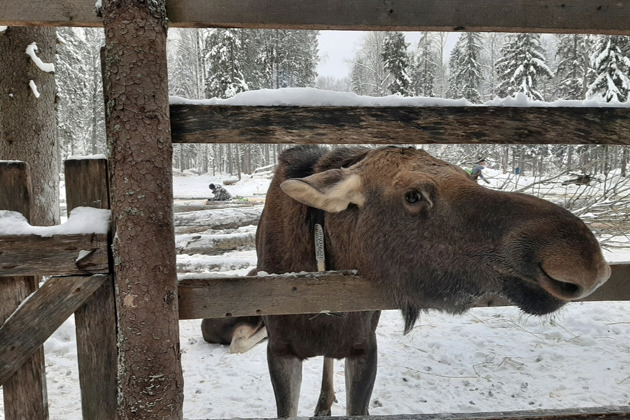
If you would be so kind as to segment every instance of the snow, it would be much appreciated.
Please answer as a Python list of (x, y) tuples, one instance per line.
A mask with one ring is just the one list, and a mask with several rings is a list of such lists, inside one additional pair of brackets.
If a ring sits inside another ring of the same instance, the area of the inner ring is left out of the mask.
[(95, 155), (79, 156), (70, 156), (65, 160), (92, 160), (107, 159), (107, 157), (103, 154), (93, 154)]
[(36, 235), (44, 237), (49, 237), (55, 235), (63, 235), (92, 233), (103, 234), (108, 232), (110, 219), (111, 210), (98, 209), (87, 207), (76, 207), (72, 212), (66, 223), (56, 226), (31, 226), (26, 219), (21, 213), (3, 210), (0, 210), (0, 235)]
[(36, 99), (39, 99), (40, 95), (37, 86), (33, 80), (30, 80), (29, 82), (29, 86), (34, 95)]
[(34, 41), (33, 43), (29, 44), (26, 50), (26, 54), (30, 56), (35, 65), (41, 70), (48, 73), (54, 73), (55, 69), (54, 63), (44, 63), (37, 55), (38, 49), (37, 45)]
[(0, 33), (1, 33), (6, 31), (8, 27), (6, 26), (0, 26)]
[[(590, 302), (570, 304), (551, 316), (537, 317), (525, 315), (514, 307), (476, 308), (461, 316), (432, 312), (424, 314), (410, 334), (403, 336), (403, 320), (397, 311), (384, 311), (377, 331), (379, 346), (379, 368), (369, 410), (372, 415), (423, 413), (501, 411), (620, 405), (630, 405), (630, 302)], [(179, 321), (185, 394), (184, 415), (188, 419), (275, 417), (273, 393), (267, 371), (265, 343), (244, 354), (229, 354), (227, 346), (205, 344), (200, 331), (200, 320)], [(45, 344), (47, 381), (51, 420), (79, 420), (81, 415), (74, 322), (71, 316)], [(231, 252), (220, 256), (178, 255), (178, 267), (215, 270), (211, 273), (181, 275), (185, 278), (246, 274), (256, 262), (255, 250)], [(322, 358), (314, 358), (305, 362), (298, 416), (310, 416), (315, 406), (320, 386)], [(176, 173), (174, 177), (174, 193), (177, 198), (208, 197), (208, 185), (231, 177)], [(251, 177), (245, 176), (242, 181), (225, 187), (233, 194), (251, 198), (265, 193), (270, 180), (263, 175)], [(334, 384), (338, 402), (333, 405), (333, 415), (345, 415), (345, 400), (343, 362), (335, 362)], [(19, 217), (1, 213), (0, 233), (7, 234), (2, 229), (31, 231)], [(66, 224), (99, 217), (105, 223), (105, 214), (76, 209)], [(502, 183), (500, 172), (487, 169), (493, 187)], [(630, 261), (630, 250), (608, 255)], [(0, 398), (0, 419), (4, 419), (3, 404)], [(522, 186), (532, 181), (522, 176)]]
[(244, 106), (358, 106), (369, 107), (392, 106), (409, 107), (432, 106), (450, 107), (459, 106), (530, 107), (630, 107), (630, 102), (624, 102), (612, 101), (608, 103), (601, 99), (594, 98), (587, 100), (560, 100), (552, 102), (536, 101), (529, 99), (524, 93), (517, 93), (515, 97), (501, 98), (496, 98), (481, 105), (476, 105), (465, 99), (447, 99), (431, 97), (405, 97), (398, 95), (393, 95), (382, 97), (362, 96), (349, 92), (337, 92), (313, 88), (284, 88), (282, 89), (265, 89), (242, 92), (228, 99), (213, 98), (211, 99), (195, 100), (174, 96), (170, 96), (170, 105), (177, 105), (185, 104), (192, 105), (221, 105)]

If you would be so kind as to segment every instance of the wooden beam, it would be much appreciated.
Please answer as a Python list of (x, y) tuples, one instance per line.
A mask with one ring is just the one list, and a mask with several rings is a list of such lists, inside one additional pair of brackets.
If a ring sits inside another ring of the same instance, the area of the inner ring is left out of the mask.
[(630, 108), (546, 108), (528, 107), (524, 108), (506, 107), (359, 107), (235, 106), (171, 105), (171, 122), (173, 143), (230, 143), (353, 144), (377, 143), (384, 144), (432, 144), (436, 143), (449, 144), (473, 143), (484, 144), (597, 144), (630, 145)]
[(64, 161), (64, 170), (66, 186), (66, 199), (68, 216), (75, 207), (83, 206), (92, 207), (100, 209), (109, 209), (109, 185), (107, 159), (69, 159)]
[[(390, 0), (386, 2), (379, 0), (321, 0), (317, 1), (295, 0), (241, 0), (237, 2), (227, 2), (220, 0), (170, 0), (166, 2), (170, 27), (223, 27), (336, 30), (457, 31), (537, 32), (542, 33), (596, 33), (630, 35), (630, 9), (625, 1), (611, 0), (573, 0), (569, 2), (557, 0), (513, 0), (507, 3), (502, 0)], [(31, 0), (27, 2), (16, 0), (3, 0), (0, 4), (0, 25), (15, 26), (43, 25), (48, 26), (102, 26), (102, 21), (94, 11), (94, 3), (81, 0)]]
[[(436, 419), (445, 420), (507, 420), (511, 419), (528, 420), (568, 420), (591, 419), (626, 419), (630, 418), (630, 406), (604, 406), (602, 407), (572, 408), (564, 409), (548, 409), (492, 412), (470, 413), (450, 413), (428, 414), (384, 415), (361, 416), (347, 417), (343, 416), (335, 417), (335, 420), (432, 420)], [(307, 420), (307, 418), (297, 418), (297, 420)]]
[[(23, 361), (3, 383), (4, 413), (7, 418), (48, 418), (48, 404), (46, 388), (44, 348), (40, 345), (34, 348), (32, 353)], [(26, 162), (2, 161), (0, 165), (0, 209), (20, 212), (27, 220), (32, 221), (34, 205), (34, 200), (29, 166)], [(0, 278), (0, 325), (6, 322), (29, 296), (38, 290), (40, 277), (32, 277), (16, 276)], [(7, 250), (0, 245), (0, 259)]]
[(31, 220), (31, 203), (33, 199), (30, 170), (29, 166), (26, 162), (18, 161), (0, 161), (0, 210), (6, 210), (15, 211), (21, 213), (27, 220)]
[[(110, 276), (75, 312), (76, 334), (82, 409), (83, 419), (107, 420), (116, 418), (117, 400), (117, 378), (116, 371), (117, 353), (115, 293), (113, 280)], [(103, 209), (109, 209), (109, 187), (107, 159), (71, 159), (64, 162), (64, 169), (66, 185), (66, 199), (68, 215), (77, 206), (88, 206)], [(111, 243), (110, 237), (107, 243)]]
[(278, 275), (280, 276), (261, 276), (184, 280), (179, 282), (179, 297), (180, 319), (216, 318), (234, 316), (265, 315), (281, 315), (285, 314), (354, 311), (374, 309), (396, 309), (395, 305), (387, 300), (372, 283), (365, 282), (360, 276), (351, 272), (328, 272), (323, 274), (313, 273)]
[[(19, 367), (23, 365), (56, 329), (95, 291), (100, 287), (107, 277), (103, 275), (81, 277), (54, 277), (45, 282), (42, 287), (27, 299), (0, 328), (0, 386), (4, 384)], [(0, 282), (6, 280), (0, 278)]]
[(107, 250), (107, 234), (73, 234), (71, 235), (56, 235), (49, 237), (44, 237), (36, 235), (16, 235), (0, 236), (0, 277), (11, 276), (36, 275), (81, 275), (103, 273), (109, 273)]
[[(302, 313), (348, 312), (366, 310), (376, 310), (397, 309), (395, 305), (373, 284), (366, 281), (354, 272), (326, 272), (262, 276), (210, 278), (206, 279), (187, 279), (179, 282), (179, 309), (180, 319), (217, 318), (235, 316), (270, 315), (278, 315)], [(630, 300), (630, 264), (612, 265), (612, 275), (608, 282), (586, 300)], [(486, 299), (479, 302), (478, 306), (495, 306), (509, 304), (505, 301), (500, 299)]]

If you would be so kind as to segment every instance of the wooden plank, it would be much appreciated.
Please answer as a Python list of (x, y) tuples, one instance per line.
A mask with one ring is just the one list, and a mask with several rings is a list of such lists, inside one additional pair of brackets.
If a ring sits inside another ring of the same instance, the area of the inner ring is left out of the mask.
[[(42, 346), (37, 346), (32, 353), (17, 369), (14, 374), (7, 379), (3, 386), (4, 409), (6, 418), (10, 419), (35, 418), (48, 418), (48, 405), (46, 387), (44, 350)], [(33, 197), (29, 166), (25, 162), (3, 161), (0, 165), (0, 209), (20, 212), (27, 220), (31, 220), (33, 205)], [(39, 277), (8, 277), (0, 279), (0, 326), (12, 316), (14, 312), (28, 296), (35, 292), (39, 286)], [(6, 250), (0, 244), (0, 255)]]
[(436, 143), (453, 144), (469, 143), (490, 144), (605, 144), (630, 145), (630, 108), (564, 108), (466, 107), (365, 107), (231, 106), (171, 105), (171, 122), (173, 143), (267, 143), (314, 144), (362, 144), (369, 143), (392, 144), (432, 144)]
[(102, 284), (75, 312), (77, 350), (83, 419), (108, 420), (116, 418), (117, 400), (117, 355), (116, 316), (114, 286), (111, 276), (108, 276)]
[[(13, 375), (0, 382), (3, 388), (5, 415), (7, 419), (40, 419), (48, 418), (48, 403), (46, 393), (45, 360), (43, 347), (40, 345), (31, 352), (30, 357), (25, 358), (19, 366), (12, 370)], [(3, 324), (13, 313), (26, 298), (37, 290), (39, 278), (31, 277), (16, 277), (0, 278), (0, 332), (4, 328)], [(0, 347), (12, 345), (11, 341), (6, 341), (0, 333)], [(4, 361), (3, 356), (0, 350), (0, 370)]]
[[(88, 298), (75, 312), (77, 350), (83, 419), (106, 420), (116, 418), (117, 398), (117, 374), (113, 366), (117, 365), (115, 292), (112, 278), (108, 277), (98, 290)], [(73, 159), (64, 161), (66, 188), (66, 200), (69, 214), (76, 206), (87, 206), (104, 209), (109, 209), (108, 167), (106, 159)], [(111, 244), (111, 237), (107, 240)]]
[(352, 272), (328, 272), (323, 274), (308, 273), (274, 276), (261, 276), (184, 280), (179, 282), (179, 309), (180, 319), (214, 318), (230, 316), (269, 315), (277, 315), (297, 313), (319, 313), (325, 311), (335, 312), (346, 311), (357, 311), (371, 309), (395, 309), (395, 305), (387, 301), (373, 284), (367, 282)]
[[(532, 420), (563, 420), (586, 419), (623, 419), (630, 418), (630, 406), (606, 406), (602, 407), (573, 408), (563, 409), (547, 409), (515, 411), (486, 412), (476, 413), (455, 413), (421, 414), (385, 415), (359, 416), (347, 417), (343, 416), (335, 417), (335, 420), (444, 420), (500, 420), (509, 419)], [(296, 418), (296, 420), (305, 420), (308, 418)]]
[(44, 237), (36, 235), (16, 235), (0, 236), (0, 277), (10, 276), (31, 275), (81, 275), (103, 273), (109, 273), (107, 252), (108, 248), (107, 234), (92, 234), (55, 235), (50, 237)]
[(31, 216), (32, 185), (30, 179), (30, 168), (26, 162), (16, 161), (0, 161), (0, 210), (9, 210), (21, 213), (29, 221)]
[[(304, 313), (337, 312), (396, 309), (396, 307), (377, 287), (354, 272), (327, 272), (322, 274), (314, 273), (241, 277), (228, 277), (201, 279), (187, 279), (179, 282), (179, 309), (180, 319), (216, 318), (233, 316), (276, 315)], [(630, 300), (630, 264), (612, 265), (612, 274), (610, 280), (591, 296), (584, 300)], [(505, 300), (495, 298), (480, 301), (477, 306), (496, 306), (508, 304)]]
[[(107, 276), (101, 275), (93, 276), (53, 277), (46, 281), (40, 289), (23, 302), (13, 314), (0, 328), (0, 386), (4, 384), (45, 341), (87, 298), (103, 284)], [(0, 278), (0, 282), (5, 280)]]
[[(630, 9), (625, 1), (611, 0), (573, 0), (569, 2), (557, 0), (514, 0), (508, 3), (501, 0), (444, 0), (440, 1), (392, 0), (385, 2), (378, 0), (321, 0), (317, 1), (279, 0), (242, 0), (236, 3), (217, 0), (168, 0), (166, 6), (171, 27), (226, 27), (296, 29), (439, 31), (481, 31), (567, 33), (598, 33), (630, 35)], [(31, 0), (27, 2), (16, 0), (3, 0), (0, 4), (0, 25), (17, 26), (39, 25), (58, 26), (102, 26), (102, 20), (94, 13), (94, 4), (83, 0)]]
[(68, 216), (75, 207), (83, 206), (92, 207), (100, 209), (109, 209), (109, 199), (107, 159), (69, 159), (64, 162), (64, 170), (66, 186), (66, 197)]
[(583, 300), (586, 301), (621, 301), (630, 300), (630, 264), (626, 263), (627, 264), (611, 264), (611, 276), (607, 282), (601, 287)]

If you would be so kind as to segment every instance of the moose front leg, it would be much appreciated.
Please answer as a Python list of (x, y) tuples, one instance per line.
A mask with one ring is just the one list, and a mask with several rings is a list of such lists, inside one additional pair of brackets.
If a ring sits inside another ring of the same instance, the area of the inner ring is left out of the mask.
[(350, 358), (346, 358), (345, 365), (346, 405), (346, 412), (347, 416), (368, 415), (369, 404), (376, 376), (377, 366), (377, 352), (376, 339), (363, 355)]
[(277, 416), (280, 418), (297, 417), (297, 413), (302, 376), (302, 361), (296, 357), (274, 354), (268, 344), (267, 354), (268, 365), (276, 402), (277, 412)]

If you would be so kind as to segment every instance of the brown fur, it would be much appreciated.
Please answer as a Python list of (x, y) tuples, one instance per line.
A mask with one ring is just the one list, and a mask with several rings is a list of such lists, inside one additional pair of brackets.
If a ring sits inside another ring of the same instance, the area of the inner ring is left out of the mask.
[[(509, 299), (528, 314), (544, 314), (555, 310), (568, 301), (585, 296), (606, 280), (610, 272), (595, 238), (584, 224), (569, 212), (549, 202), (526, 195), (493, 191), (478, 185), (461, 169), (432, 157), (422, 150), (388, 147), (376, 149), (359, 148), (337, 149), (329, 153), (319, 147), (301, 146), (283, 152), (269, 191), (257, 233), (258, 270), (273, 273), (316, 271), (313, 240), (314, 205), (326, 209), (325, 234), (328, 269), (357, 269), (366, 279), (375, 283), (399, 304), (405, 319), (405, 331), (410, 331), (421, 311), (433, 308), (459, 314), (487, 295), (499, 295)], [(380, 312), (349, 313), (344, 317), (297, 315), (264, 317), (269, 336), (268, 359), (279, 417), (296, 416), (301, 375), (301, 359), (319, 355), (346, 359), (347, 415), (366, 415), (376, 371), (376, 329)]]

